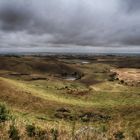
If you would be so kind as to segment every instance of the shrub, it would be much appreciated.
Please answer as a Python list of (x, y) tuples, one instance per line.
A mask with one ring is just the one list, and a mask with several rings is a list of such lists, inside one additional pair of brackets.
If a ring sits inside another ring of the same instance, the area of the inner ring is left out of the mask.
[(120, 80), (120, 83), (123, 84), (125, 83), (124, 80)]
[(54, 140), (58, 140), (58, 130), (53, 128), (52, 130), (51, 128), (52, 139)]
[(5, 104), (0, 104), (0, 123), (3, 122), (7, 121), (9, 118), (9, 111), (6, 106)]
[(26, 125), (26, 131), (28, 136), (31, 137), (35, 137), (35, 139), (40, 140), (47, 140), (48, 139), (48, 135), (47, 131), (35, 126), (34, 124), (30, 125)]
[(36, 133), (36, 137), (40, 140), (48, 140), (48, 135), (47, 131), (43, 130), (38, 128), (37, 132)]
[(12, 124), (10, 127), (9, 132), (8, 130), (9, 136), (9, 138), (12, 140), (20, 140), (19, 131), (15, 126), (15, 125)]
[(114, 134), (115, 140), (121, 140), (125, 138), (124, 134), (122, 133), (124, 132), (119, 131), (115, 133)]
[(27, 135), (30, 137), (35, 137), (36, 133), (36, 129), (35, 125), (27, 125), (26, 127)]

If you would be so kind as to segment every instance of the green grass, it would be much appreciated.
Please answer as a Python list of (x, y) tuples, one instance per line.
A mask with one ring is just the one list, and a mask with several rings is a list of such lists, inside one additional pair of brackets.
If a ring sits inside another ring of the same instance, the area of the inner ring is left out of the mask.
[[(35, 84), (31, 84), (24, 82), (21, 81), (21, 82), (14, 80), (6, 79), (2, 79), (5, 80), (11, 84), (16, 85), (14, 86), (21, 90), (31, 92), (32, 95), (42, 98), (47, 100), (54, 101), (71, 105), (89, 107), (115, 107), (119, 105), (140, 105), (139, 94), (139, 89), (131, 88), (128, 91), (127, 87), (119, 85), (115, 83), (117, 86), (116, 88), (114, 85), (112, 89), (112, 86), (110, 86), (112, 83), (108, 83), (96, 85), (95, 87), (99, 89), (99, 91), (91, 91), (93, 92), (90, 96), (92, 97), (86, 101), (85, 101), (81, 99), (77, 99), (70, 97), (67, 95), (63, 96), (63, 94), (59, 94), (58, 91), (54, 90), (55, 89), (50, 88), (46, 90), (44, 88), (33, 85)], [(60, 83), (57, 85), (54, 86), (61, 87), (62, 87), (62, 82), (60, 85)], [(85, 87), (82, 88), (85, 89)]]

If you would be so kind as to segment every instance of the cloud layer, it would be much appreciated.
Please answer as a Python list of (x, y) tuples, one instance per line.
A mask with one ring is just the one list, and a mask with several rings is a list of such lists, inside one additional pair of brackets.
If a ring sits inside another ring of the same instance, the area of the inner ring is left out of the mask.
[(88, 46), (92, 47), (110, 47), (114, 48), (119, 47), (134, 48), (134, 46), (138, 48), (140, 45), (140, 16), (139, 18), (140, 10), (140, 0), (109, 0), (105, 1), (101, 0), (38, 0), (40, 1), (34, 0), (0, 0), (0, 48), (15, 48), (19, 47), (24, 49), (37, 47), (41, 49), (41, 47), (46, 48), (51, 46), (54, 47), (67, 47), (71, 46), (73, 49), (75, 46), (79, 46), (79, 50), (84, 48)]

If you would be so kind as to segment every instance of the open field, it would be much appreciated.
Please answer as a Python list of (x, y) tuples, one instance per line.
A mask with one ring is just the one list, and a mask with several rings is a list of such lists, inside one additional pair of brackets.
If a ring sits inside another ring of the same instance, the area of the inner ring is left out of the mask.
[[(125, 56), (94, 56), (90, 57), (70, 56), (59, 57), (59, 56), (42, 57), (34, 56), (0, 56), (0, 102), (6, 104), (10, 111), (12, 117), (4, 122), (0, 122), (0, 139), (4, 140), (8, 138), (9, 127), (14, 121), (14, 125), (19, 131), (20, 138), (24, 140), (36, 139), (43, 140), (50, 139), (57, 140), (76, 140), (74, 139), (83, 140), (119, 140), (123, 139), (130, 140), (140, 140), (140, 62), (140, 57), (136, 56), (131, 57)], [(40, 130), (39, 133), (29, 136), (26, 127), (28, 125), (33, 126)]]

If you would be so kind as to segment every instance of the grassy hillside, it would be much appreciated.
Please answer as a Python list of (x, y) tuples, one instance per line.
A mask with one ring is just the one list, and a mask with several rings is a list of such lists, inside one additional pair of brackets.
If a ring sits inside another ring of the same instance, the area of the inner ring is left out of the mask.
[[(140, 60), (140, 57), (116, 57), (111, 56), (101, 57), (97, 56), (89, 59), (84, 60), (77, 58), (65, 59), (67, 58), (59, 58), (33, 57), (29, 56), (23, 57), (8, 57), (4, 56), (0, 58), (0, 103), (11, 111), (7, 113), (10, 118), (0, 122), (0, 139), (8, 139), (9, 135), (10, 135), (9, 130), (18, 130), (19, 139), (58, 139), (63, 140), (76, 139), (80, 140), (95, 139), (100, 140), (105, 139), (132, 139), (136, 140), (140, 138), (140, 91), (139, 84), (140, 78), (138, 74), (140, 70), (138, 61)], [(117, 78), (117, 73), (112, 71), (112, 69), (121, 69), (130, 70), (129, 66), (137, 71), (136, 75), (137, 79), (131, 84), (126, 82)], [(28, 135), (29, 130), (34, 131), (32, 136)], [(89, 63), (83, 63), (83, 61), (87, 61)], [(0, 116), (2, 114), (0, 110)]]

